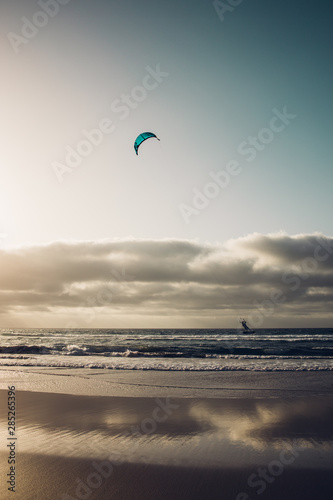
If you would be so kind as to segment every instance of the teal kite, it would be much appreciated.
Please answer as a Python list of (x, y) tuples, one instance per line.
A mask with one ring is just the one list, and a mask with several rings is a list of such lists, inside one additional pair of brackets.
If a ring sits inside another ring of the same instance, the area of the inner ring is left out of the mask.
[(145, 133), (141, 133), (136, 139), (134, 143), (134, 148), (137, 155), (138, 155), (138, 149), (141, 144), (141, 143), (150, 138), (156, 138), (157, 140), (161, 140), (153, 133), (149, 132), (143, 132)]

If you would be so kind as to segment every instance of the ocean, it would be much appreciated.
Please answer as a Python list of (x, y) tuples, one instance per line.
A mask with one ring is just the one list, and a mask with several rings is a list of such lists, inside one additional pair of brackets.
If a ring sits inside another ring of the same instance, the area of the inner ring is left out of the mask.
[(259, 329), (253, 334), (243, 334), (239, 329), (33, 329), (0, 329), (0, 366), (21, 366), (112, 369), (124, 370), (197, 371), (333, 371), (333, 329), (314, 328), (308, 329)]

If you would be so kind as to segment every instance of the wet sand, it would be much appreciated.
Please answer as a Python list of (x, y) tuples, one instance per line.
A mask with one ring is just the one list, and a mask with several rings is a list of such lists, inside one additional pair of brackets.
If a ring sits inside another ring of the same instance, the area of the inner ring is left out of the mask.
[[(8, 491), (5, 477), (8, 469), (6, 444), (7, 392), (0, 390), (1, 444), (1, 498), (23, 500), (89, 499), (146, 500), (200, 500), (204, 498), (224, 500), (277, 499), (327, 500), (333, 498), (333, 394), (329, 377), (295, 375), (293, 386), (275, 378), (260, 374), (252, 379), (260, 380), (256, 387), (249, 388), (249, 379), (229, 375), (224, 378), (225, 386), (223, 394), (219, 393), (214, 375), (207, 376), (203, 384), (197, 384), (201, 393), (210, 382), (209, 391), (214, 391), (214, 397), (193, 397), (195, 377), (184, 374), (180, 377), (164, 377), (168, 394), (158, 389), (164, 374), (149, 374), (150, 380), (141, 373), (123, 374), (114, 377), (114, 383), (126, 396), (99, 396), (17, 390), (17, 433), (15, 494)], [(110, 385), (111, 373), (100, 373), (99, 387), (102, 393)], [(64, 389), (75, 382), (63, 372), (62, 383)], [(96, 373), (83, 381), (86, 388), (94, 386)], [(12, 381), (15, 377), (12, 371), (8, 380)], [(150, 397), (142, 397), (142, 392), (147, 392)]]
[(16, 494), (4, 495), (3, 499), (16, 498), (23, 500), (67, 500), (88, 498), (92, 500), (196, 500), (208, 499), (213, 500), (255, 500), (332, 500), (332, 472), (328, 470), (305, 469), (299, 470), (287, 470), (271, 484), (266, 489), (261, 495), (257, 495), (256, 490), (243, 486), (254, 470), (250, 468), (201, 468), (162, 466), (148, 466), (140, 464), (129, 464), (115, 467), (110, 477), (103, 480), (98, 488), (87, 487), (87, 483), (95, 469), (91, 468), (91, 462), (83, 459), (64, 459), (60, 461), (55, 458), (23, 454), (20, 459), (19, 465), (21, 469), (19, 489)]

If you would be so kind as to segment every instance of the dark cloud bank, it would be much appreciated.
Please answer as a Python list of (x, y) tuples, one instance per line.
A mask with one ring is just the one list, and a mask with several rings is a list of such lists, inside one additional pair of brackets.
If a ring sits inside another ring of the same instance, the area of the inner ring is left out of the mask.
[[(237, 318), (240, 314), (251, 315), (252, 322), (259, 326), (271, 323), (278, 316), (293, 325), (297, 316), (303, 326), (320, 321), (322, 326), (333, 326), (332, 306), (333, 302), (333, 238), (320, 234), (289, 236), (283, 233), (269, 235), (254, 234), (221, 244), (202, 244), (192, 241), (167, 239), (163, 240), (126, 240), (87, 242), (55, 242), (49, 245), (4, 249), (0, 251), (1, 274), (0, 279), (0, 311), (3, 316), (15, 318), (27, 313), (43, 314), (45, 318), (58, 314), (69, 317), (79, 310), (83, 313), (92, 309), (108, 315), (112, 327), (112, 317), (120, 314), (140, 316), (203, 318), (209, 326), (214, 326), (209, 318), (216, 317), (216, 326), (232, 326), (230, 318)], [(223, 324), (223, 318), (228, 318), (227, 324)]]

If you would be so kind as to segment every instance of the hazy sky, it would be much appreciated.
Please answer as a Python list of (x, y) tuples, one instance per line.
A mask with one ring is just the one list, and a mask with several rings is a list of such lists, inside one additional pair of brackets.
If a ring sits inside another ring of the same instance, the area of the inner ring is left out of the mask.
[[(293, 0), (286, 4), (270, 0), (250, 0), (224, 2), (75, 0), (4, 0), (0, 7), (1, 106), (0, 261), (6, 271), (2, 280), (0, 311), (3, 325), (38, 326), (130, 326), (236, 326), (239, 314), (249, 315), (257, 306), (255, 301), (269, 299), (272, 290), (280, 290), (287, 300), (263, 317), (263, 326), (332, 326), (333, 251), (316, 258), (317, 232), (329, 246), (332, 235), (332, 57), (332, 4), (328, 0), (315, 5)], [(136, 157), (133, 146), (136, 135), (147, 130), (156, 133), (161, 140), (147, 140)], [(286, 273), (302, 274), (297, 290), (282, 280)], [(283, 254), (292, 242), (294, 261), (277, 257), (276, 248)], [(218, 270), (214, 284), (208, 279), (210, 258)], [(308, 278), (304, 277), (304, 259), (314, 259), (312, 268)], [(111, 278), (118, 292), (104, 292)], [(190, 269), (203, 266), (201, 278)], [(267, 282), (257, 275), (258, 269), (267, 274)], [(248, 242), (255, 241), (248, 254)]]

